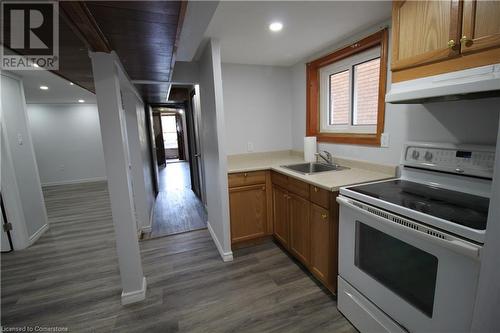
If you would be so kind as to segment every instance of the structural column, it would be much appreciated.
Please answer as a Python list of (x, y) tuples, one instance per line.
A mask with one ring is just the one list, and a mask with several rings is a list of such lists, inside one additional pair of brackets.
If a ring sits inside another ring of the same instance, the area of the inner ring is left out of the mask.
[(109, 191), (119, 265), (123, 292), (121, 298), (123, 305), (144, 300), (146, 291), (146, 280), (143, 273), (137, 234), (135, 211), (133, 199), (130, 170), (130, 160), (127, 142), (127, 135), (122, 104), (118, 67), (115, 62), (116, 58), (113, 54), (97, 52), (91, 54), (102, 139), (108, 186)]
[(146, 187), (144, 171), (143, 148), (141, 145), (141, 135), (138, 127), (146, 125), (141, 118), (139, 126), (138, 109), (139, 108), (141, 113), (145, 113), (144, 106), (135, 94), (130, 88), (122, 89), (122, 94), (128, 139), (128, 145), (130, 153), (131, 173), (132, 177), (133, 193), (137, 219), (138, 229), (144, 232), (151, 232), (151, 227), (150, 220), (151, 210), (154, 205), (148, 202), (148, 198), (154, 199), (152, 194), (148, 195), (148, 191)]

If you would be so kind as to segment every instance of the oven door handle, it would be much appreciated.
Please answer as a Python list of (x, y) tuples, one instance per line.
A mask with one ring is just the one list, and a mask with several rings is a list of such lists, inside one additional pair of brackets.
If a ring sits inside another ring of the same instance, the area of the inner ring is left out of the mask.
[[(348, 207), (373, 219), (375, 219), (382, 224), (388, 227), (412, 234), (416, 238), (418, 238), (424, 241), (431, 242), (439, 246), (447, 248), (455, 252), (465, 255), (474, 259), (479, 260), (481, 246), (453, 237), (450, 239), (444, 239), (433, 236), (426, 233), (400, 224), (370, 212), (353, 204), (350, 199), (340, 196), (337, 197), (337, 202)], [(418, 222), (411, 221), (412, 224), (420, 225)]]

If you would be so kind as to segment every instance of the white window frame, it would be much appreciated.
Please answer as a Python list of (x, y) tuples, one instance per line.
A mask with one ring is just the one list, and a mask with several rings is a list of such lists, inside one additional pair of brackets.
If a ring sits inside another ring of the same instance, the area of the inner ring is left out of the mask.
[[(377, 124), (373, 125), (353, 125), (353, 116), (356, 111), (356, 106), (353, 102), (356, 97), (356, 86), (353, 87), (354, 71), (354, 66), (377, 58), (381, 56), (381, 48), (378, 46), (373, 48), (346, 58), (324, 67), (319, 70), (320, 80), (320, 132), (337, 133), (370, 134), (377, 134)], [(330, 76), (347, 70), (349, 71), (349, 103), (348, 124), (331, 125), (329, 122), (330, 118)]]

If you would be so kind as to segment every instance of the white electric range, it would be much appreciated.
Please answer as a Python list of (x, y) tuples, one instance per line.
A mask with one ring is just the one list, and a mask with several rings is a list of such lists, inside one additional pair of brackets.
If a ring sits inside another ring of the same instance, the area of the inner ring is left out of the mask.
[(340, 204), (339, 227), (339, 253), (338, 308), (361, 332), (427, 332), (436, 331), (465, 332), (470, 330), (479, 272), (481, 248), (484, 242), (494, 162), (494, 146), (461, 146), (439, 143), (408, 143), (403, 148), (400, 178), (341, 188), (337, 200)]

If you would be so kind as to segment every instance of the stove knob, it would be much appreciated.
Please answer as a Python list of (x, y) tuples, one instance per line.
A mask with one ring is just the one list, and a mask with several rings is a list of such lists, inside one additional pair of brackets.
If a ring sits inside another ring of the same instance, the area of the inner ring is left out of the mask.
[(431, 152), (427, 151), (425, 154), (424, 159), (425, 157), (425, 160), (429, 162), (432, 161), (433, 155)]
[(412, 158), (416, 160), (418, 160), (418, 159), (420, 155), (419, 151), (415, 150), (412, 152)]

